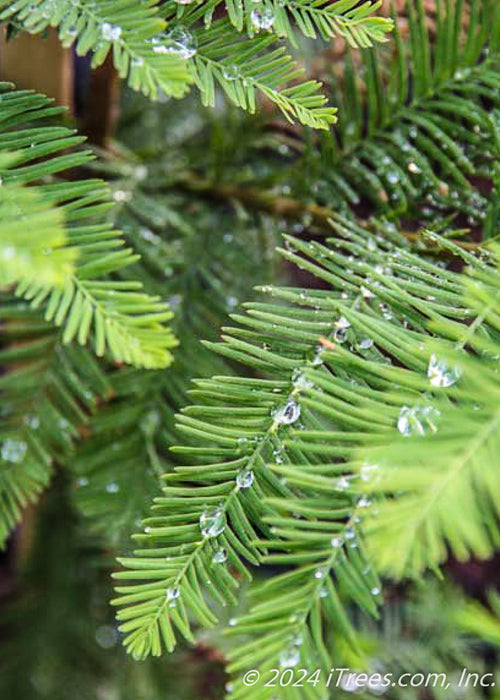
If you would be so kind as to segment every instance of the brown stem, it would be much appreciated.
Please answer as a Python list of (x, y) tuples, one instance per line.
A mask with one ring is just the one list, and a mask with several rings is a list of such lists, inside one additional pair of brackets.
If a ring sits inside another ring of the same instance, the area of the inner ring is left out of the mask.
[[(182, 186), (192, 191), (205, 194), (210, 197), (221, 200), (228, 200), (235, 199), (255, 209), (267, 212), (272, 215), (294, 221), (300, 221), (305, 216), (309, 216), (312, 224), (322, 231), (331, 232), (330, 220), (335, 217), (335, 211), (329, 208), (315, 204), (307, 204), (295, 199), (270, 192), (256, 189), (224, 184), (218, 184), (192, 173), (184, 173), (180, 182)], [(402, 231), (401, 232), (411, 244), (423, 244), (431, 250), (439, 245), (417, 233)], [(467, 241), (453, 240), (452, 242), (463, 249), (473, 252), (479, 249), (479, 244)]]

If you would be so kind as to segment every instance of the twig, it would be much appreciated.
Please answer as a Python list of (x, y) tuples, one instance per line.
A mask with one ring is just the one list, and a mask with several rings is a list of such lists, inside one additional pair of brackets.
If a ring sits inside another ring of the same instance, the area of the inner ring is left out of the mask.
[[(179, 184), (192, 191), (205, 194), (210, 197), (221, 200), (229, 200), (234, 199), (247, 205), (252, 208), (267, 212), (272, 215), (295, 221), (299, 221), (306, 217), (310, 217), (311, 223), (321, 230), (327, 232), (333, 232), (329, 221), (336, 216), (333, 209), (312, 203), (304, 203), (295, 199), (270, 192), (256, 189), (224, 184), (218, 184), (192, 173), (188, 172), (183, 174)], [(423, 245), (427, 248), (436, 248), (438, 244), (417, 233), (403, 231), (399, 232), (411, 243), (417, 245)], [(456, 245), (468, 251), (475, 252), (480, 248), (480, 244), (473, 242), (453, 240)]]

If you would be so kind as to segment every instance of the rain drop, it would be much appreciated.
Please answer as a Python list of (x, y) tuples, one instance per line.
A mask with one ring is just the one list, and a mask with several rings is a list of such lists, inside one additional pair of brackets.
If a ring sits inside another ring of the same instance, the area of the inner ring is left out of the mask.
[(280, 653), (278, 660), (279, 665), (283, 668), (293, 668), (297, 666), (300, 660), (300, 651), (297, 647), (293, 646), (288, 649)]
[(175, 588), (167, 588), (166, 590), (166, 594), (167, 602), (169, 603), (169, 607), (175, 607), (177, 604), (177, 600), (180, 596), (180, 592), (178, 588), (174, 587)]
[(347, 477), (345, 476), (341, 476), (336, 480), (335, 484), (335, 488), (339, 490), (345, 490), (349, 488), (349, 481)]
[(222, 74), (225, 79), (229, 81), (236, 80), (241, 77), (241, 72), (237, 66), (224, 66), (222, 69)]
[(300, 416), (301, 410), (300, 405), (296, 403), (293, 399), (289, 399), (285, 405), (274, 413), (274, 418), (277, 424), (291, 424), (297, 421)]
[(360, 473), (362, 481), (367, 482), (374, 480), (379, 480), (379, 472), (380, 470), (379, 465), (375, 464), (365, 463), (361, 466)]
[(27, 451), (27, 445), (25, 442), (10, 438), (8, 438), (2, 443), (1, 450), (1, 456), (4, 461), (14, 463), (20, 463), (24, 458)]
[(226, 562), (227, 558), (227, 550), (224, 548), (218, 548), (213, 555), (212, 560), (213, 563), (220, 564)]
[(373, 339), (369, 338), (370, 337), (365, 337), (360, 340), (359, 344), (359, 348), (362, 350), (366, 350), (370, 349), (373, 345), (374, 343)]
[(398, 430), (403, 436), (408, 437), (414, 435), (424, 435), (430, 431), (434, 433), (437, 432), (437, 424), (440, 414), (439, 410), (431, 406), (416, 406), (412, 408), (407, 406), (403, 406), (400, 411), (397, 423)]
[(254, 482), (254, 474), (252, 470), (244, 469), (237, 474), (236, 478), (236, 482), (238, 489), (244, 489), (248, 488), (252, 486)]
[(259, 7), (252, 10), (250, 18), (252, 23), (254, 27), (258, 30), (264, 29), (265, 30), (269, 29), (273, 26), (275, 21), (275, 17), (273, 12), (271, 8), (265, 7)]
[(200, 528), (203, 536), (211, 538), (219, 536), (225, 530), (225, 518), (223, 510), (219, 507), (214, 509), (206, 510), (200, 515)]
[(306, 377), (305, 373), (301, 369), (297, 368), (294, 372), (292, 376), (292, 383), (295, 388), (304, 389), (310, 389), (314, 387), (314, 385), (312, 381)]
[(151, 43), (153, 48), (153, 52), (157, 54), (174, 54), (178, 55), (182, 58), (187, 59), (193, 57), (196, 53), (197, 48), (195, 39), (188, 31), (181, 27), (176, 27), (173, 29), (156, 36), (151, 39)]
[(451, 386), (456, 383), (463, 373), (458, 367), (450, 367), (443, 361), (438, 359), (435, 354), (432, 354), (430, 358), (427, 373), (429, 379), (432, 386), (440, 388), (445, 388)]
[(107, 41), (114, 41), (120, 38), (122, 33), (122, 29), (118, 26), (106, 22), (101, 25), (101, 31), (103, 38)]

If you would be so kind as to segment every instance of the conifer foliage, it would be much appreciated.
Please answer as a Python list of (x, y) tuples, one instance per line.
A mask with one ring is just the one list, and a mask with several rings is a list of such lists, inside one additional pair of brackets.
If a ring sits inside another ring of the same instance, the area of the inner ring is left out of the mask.
[[(378, 662), (432, 670), (435, 659), (446, 669), (463, 661), (464, 648), (478, 669), (485, 659), (467, 646), (471, 637), (499, 647), (498, 596), (491, 592), (488, 608), (466, 599), (448, 583), (431, 583), (425, 576), (456, 563), (493, 557), (499, 540), (500, 358), (500, 248), (498, 244), (500, 136), (500, 19), (493, 0), (438, 1), (430, 18), (422, 0), (408, 0), (385, 18), (378, 2), (306, 0), (169, 2), (118, 0), (19, 0), (0, 4), (9, 35), (57, 28), (61, 41), (100, 66), (111, 52), (117, 72), (139, 96), (127, 91), (119, 143), (106, 153), (93, 153), (45, 96), (0, 84), (0, 263), (2, 338), (0, 388), (4, 404), (0, 438), (0, 544), (5, 544), (26, 507), (57, 477), (42, 511), (37, 546), (83, 564), (96, 599), (111, 599), (120, 632), (107, 622), (95, 639), (121, 638), (132, 659), (116, 654), (124, 668), (117, 693), (128, 699), (127, 677), (153, 694), (158, 687), (152, 657), (175, 654), (206, 640), (224, 653), (227, 697), (257, 700), (321, 700), (340, 691), (324, 686), (330, 669), (343, 664), (365, 671)], [(22, 597), (0, 619), (10, 630), (6, 666), (17, 680), (0, 688), (23, 697), (31, 691), (18, 684), (18, 649), (39, 645), (39, 636), (11, 627), (18, 611), (32, 611), (30, 596)], [(91, 601), (77, 581), (56, 570), (50, 579), (80, 623), (75, 639), (83, 656)], [(266, 681), (274, 669), (319, 669), (317, 682), (294, 685), (245, 685), (243, 673), (255, 668)], [(53, 630), (61, 678), (72, 664), (61, 643), (71, 631), (60, 621)], [(88, 655), (89, 698), (107, 672), (93, 650)], [(59, 503), (71, 527), (60, 541), (47, 526)], [(34, 665), (38, 697), (55, 686), (54, 676)], [(26, 568), (42, 595), (51, 598), (36, 557)], [(323, 59), (335, 50), (339, 66), (306, 60), (322, 41)], [(458, 613), (444, 615), (438, 596), (452, 596)], [(109, 593), (109, 556), (118, 558), (112, 574), (115, 597)], [(190, 86), (198, 87), (202, 105), (186, 96)], [(411, 645), (404, 663), (393, 652)], [(302, 62), (316, 75), (303, 80)], [(415, 595), (412, 580), (425, 581)], [(393, 586), (404, 579), (409, 593)]]

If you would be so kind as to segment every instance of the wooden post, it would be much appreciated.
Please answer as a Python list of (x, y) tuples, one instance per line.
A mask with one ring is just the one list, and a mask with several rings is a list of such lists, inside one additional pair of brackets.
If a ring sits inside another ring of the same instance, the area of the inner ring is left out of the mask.
[[(31, 89), (54, 98), (57, 104), (66, 107), (71, 115), (79, 118), (77, 124), (83, 134), (88, 136), (89, 142), (102, 148), (107, 147), (114, 130), (118, 114), (119, 96), (119, 79), (110, 53), (102, 65), (92, 72), (86, 81), (82, 75), (75, 75), (75, 58), (71, 49), (62, 47), (55, 29), (51, 28), (39, 36), (23, 33), (7, 41), (5, 27), (0, 32), (0, 80), (13, 82), (20, 89)], [(83, 105), (83, 113), (76, 115), (75, 96), (77, 88)], [(74, 86), (77, 78), (78, 85)]]
[(7, 41), (5, 28), (1, 30), (0, 47), (0, 76), (3, 81), (12, 81), (19, 89), (32, 89), (55, 99), (56, 103), (67, 107), (71, 114), (73, 113), (73, 63), (71, 50), (62, 47), (55, 30), (51, 28), (42, 35), (31, 35), (24, 32), (14, 38)]

